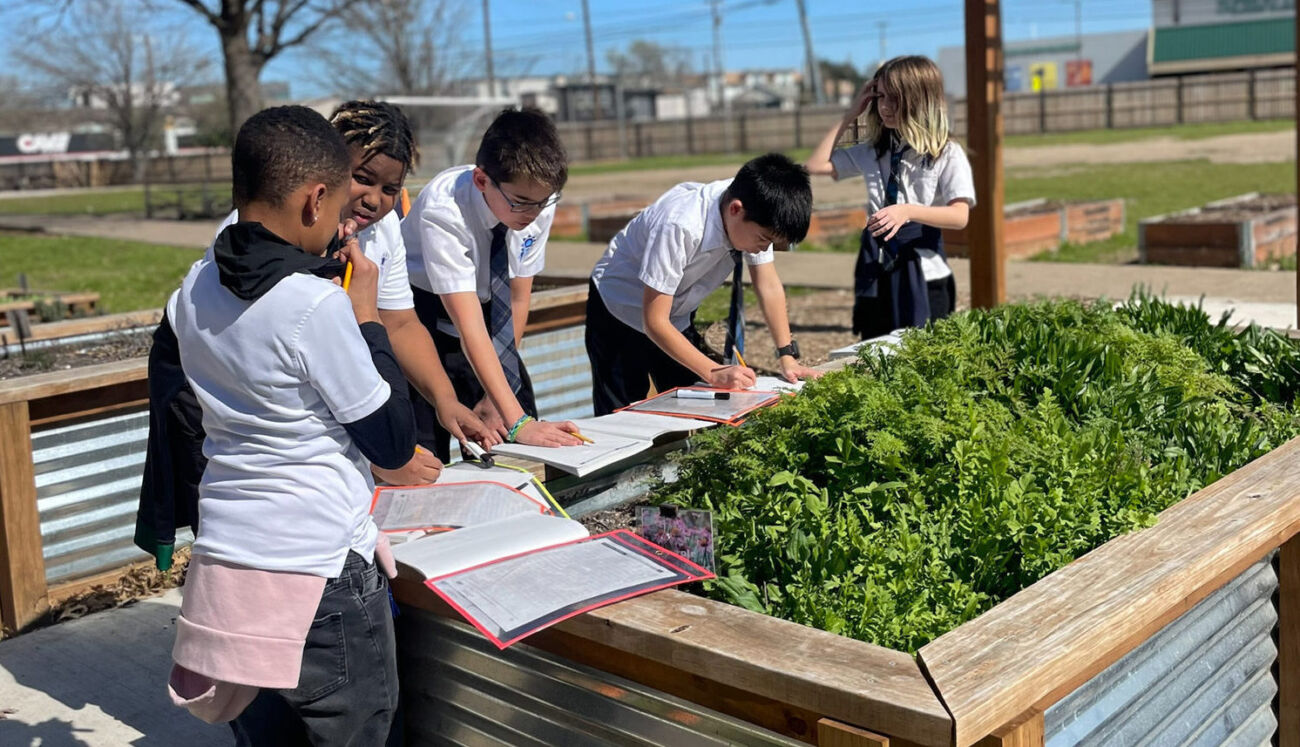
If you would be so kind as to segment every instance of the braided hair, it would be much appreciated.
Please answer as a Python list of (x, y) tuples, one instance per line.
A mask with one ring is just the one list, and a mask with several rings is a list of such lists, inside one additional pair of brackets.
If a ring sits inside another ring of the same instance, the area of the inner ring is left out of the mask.
[(409, 122), (401, 109), (391, 103), (369, 100), (353, 100), (341, 104), (330, 117), (330, 122), (349, 146), (359, 146), (364, 160), (379, 152), (403, 164), (407, 173), (412, 172), (419, 161), (419, 152)]

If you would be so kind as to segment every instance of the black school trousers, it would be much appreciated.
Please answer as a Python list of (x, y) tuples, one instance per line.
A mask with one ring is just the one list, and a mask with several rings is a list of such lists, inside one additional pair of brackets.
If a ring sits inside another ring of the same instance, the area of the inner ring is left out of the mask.
[[(585, 343), (591, 366), (593, 382), (593, 401), (595, 416), (605, 415), (647, 397), (652, 380), (656, 390), (661, 392), (675, 387), (692, 385), (699, 381), (699, 376), (673, 359), (644, 334), (620, 321), (609, 312), (594, 283), (589, 281), (589, 291), (586, 314)], [(695, 346), (700, 347), (700, 338), (692, 323), (683, 333)]]
[[(459, 402), (472, 409), (484, 397), (485, 392), (461, 346), (460, 339), (438, 330), (437, 323), (442, 304), (435, 294), (413, 287), (417, 315), (429, 331), (441, 362), (452, 384)], [(450, 445), (451, 435), (438, 420), (435, 408), (411, 386), (411, 399), (415, 416), (418, 444), (430, 451), (445, 463), (450, 460)], [(538, 417), (532, 382), (521, 356), (519, 369), (521, 386), (515, 394), (523, 411), (534, 417)], [(506, 423), (507, 428), (514, 424)]]

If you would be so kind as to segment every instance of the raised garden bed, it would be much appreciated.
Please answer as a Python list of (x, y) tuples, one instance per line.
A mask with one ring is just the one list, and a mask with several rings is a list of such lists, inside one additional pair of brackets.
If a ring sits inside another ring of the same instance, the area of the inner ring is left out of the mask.
[[(1084, 243), (1105, 239), (1122, 232), (1124, 223), (1124, 203), (1122, 199), (1082, 202), (1064, 202), (1039, 199), (1005, 206), (1004, 215), (1004, 238), (1007, 258), (1024, 259), (1045, 251), (1055, 251), (1063, 242)], [(969, 237), (964, 229), (959, 231), (943, 230), (945, 252), (952, 257), (969, 257)]]
[(1243, 268), (1263, 267), (1295, 256), (1297, 231), (1297, 207), (1294, 195), (1272, 195), (1250, 193), (1209, 203), (1202, 207), (1144, 219), (1138, 225), (1139, 260), (1144, 263)]
[(13, 288), (0, 290), (0, 327), (9, 325), (7, 311), (26, 311), (33, 322), (54, 322), (69, 318), (77, 318), (91, 316), (98, 313), (99, 293), (91, 292), (28, 291)]
[(588, 241), (606, 243), (651, 201), (645, 198), (616, 196), (592, 202), (572, 203), (560, 203), (557, 207), (550, 234), (557, 238), (584, 238)]
[[(1221, 675), (1198, 660), (1202, 646), (1160, 652), (1177, 658), (1155, 691), (1189, 688), (1214, 717), (1189, 724), (1215, 740), (1246, 723), (1271, 731), (1270, 688), (1280, 689), (1281, 714), (1297, 706), (1300, 643), (1294, 637), (1300, 549), (1288, 543), (1300, 525), (1300, 479), (1293, 477), (1300, 421), (1290, 407), (1300, 385), (1300, 351), (1282, 336), (1253, 330), (1242, 334), (1208, 324), (1198, 312), (1144, 303), (1120, 309), (1053, 304), (951, 321), (907, 339), (898, 357), (866, 361), (867, 371), (832, 375), (787, 404), (757, 415), (741, 430), (705, 434), (682, 460), (678, 480), (654, 495), (715, 508), (721, 578), (711, 593), (752, 609), (782, 614), (801, 624), (672, 591), (634, 600), (563, 623), (527, 644), (748, 721), (774, 733), (821, 744), (1043, 744), (1044, 711), (1088, 683), (1117, 699), (1126, 672), (1094, 678), (1280, 545), (1280, 680), (1264, 688), (1273, 644), (1263, 641), (1263, 663), (1244, 672), (1257, 686), (1248, 701), (1227, 683), (1242, 672)], [(444, 683), (428, 653), (403, 646), (408, 697), (459, 703), (459, 687)], [(1213, 641), (1233, 639), (1236, 620), (1213, 605), (1205, 623)], [(398, 598), (418, 608), (439, 609), (422, 587), (402, 586)], [(1254, 606), (1270, 604), (1269, 587), (1252, 582)], [(1150, 735), (1186, 725), (1179, 711)], [(1227, 708), (1252, 703), (1245, 715), (1216, 710), (1214, 696)], [(1136, 716), (1118, 710), (1113, 717), (1137, 729)], [(435, 625), (432, 617), (415, 617), (407, 625)]]

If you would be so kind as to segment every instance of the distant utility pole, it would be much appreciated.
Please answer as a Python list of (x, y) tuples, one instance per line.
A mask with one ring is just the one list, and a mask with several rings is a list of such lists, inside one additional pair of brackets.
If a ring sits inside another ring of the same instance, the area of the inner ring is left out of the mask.
[(722, 22), (721, 11), (721, 0), (710, 0), (712, 12), (713, 30), (713, 62), (716, 84), (716, 89), (718, 98), (717, 103), (720, 109), (724, 107), (726, 99), (724, 90), (725, 86), (722, 57), (721, 26)]
[(588, 81), (592, 98), (593, 119), (598, 120), (602, 118), (602, 110), (595, 72), (594, 52), (588, 0), (582, 0), (582, 8), (587, 58), (588, 70)]
[(825, 94), (822, 84), (819, 67), (814, 50), (813, 43), (806, 15), (805, 0), (796, 0), (797, 7), (804, 41), (806, 60), (809, 72), (809, 79), (814, 91), (815, 103), (820, 104), (825, 104)]
[(1082, 60), (1083, 56), (1082, 13), (1082, 0), (1074, 0), (1075, 12), (1076, 39), (1077, 43), (1077, 60)]
[(493, 56), (491, 41), (489, 0), (482, 0), (486, 70), (488, 85), (488, 98), (496, 96)]
[(886, 48), (886, 37), (887, 21), (877, 21), (879, 36), (880, 64), (883, 64), (888, 58)]

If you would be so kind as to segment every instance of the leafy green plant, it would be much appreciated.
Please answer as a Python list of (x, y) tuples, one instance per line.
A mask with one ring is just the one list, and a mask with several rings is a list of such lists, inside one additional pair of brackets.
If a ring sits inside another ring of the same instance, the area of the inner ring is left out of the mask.
[(719, 576), (708, 592), (743, 607), (910, 652), (1120, 533), (1153, 524), (1159, 511), (1300, 433), (1294, 398), (1300, 393), (1300, 348), (1278, 333), (1252, 328), (1240, 332), (1193, 309), (1138, 295), (1120, 308), (1053, 301), (962, 314), (906, 335), (894, 356), (868, 350), (855, 365), (808, 384), (801, 395), (754, 415), (744, 428), (709, 431), (681, 460), (679, 478), (660, 490), (660, 499), (714, 510)]

